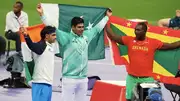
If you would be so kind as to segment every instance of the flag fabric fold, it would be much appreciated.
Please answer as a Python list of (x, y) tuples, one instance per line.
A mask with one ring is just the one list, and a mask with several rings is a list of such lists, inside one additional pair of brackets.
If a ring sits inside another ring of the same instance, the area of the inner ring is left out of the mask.
[[(180, 85), (180, 79), (178, 78), (174, 78), (178, 70), (178, 63), (180, 60), (180, 48), (177, 49), (176, 49), (165, 51), (161, 50), (157, 50), (155, 54), (153, 68), (153, 74), (152, 76), (157, 80), (166, 83), (176, 84)], [(170, 43), (175, 42), (180, 40), (180, 31), (167, 28), (162, 28), (155, 26), (153, 26), (148, 24), (148, 26), (147, 37), (157, 39), (163, 42)], [(136, 27), (137, 22), (134, 22), (124, 19), (118, 17), (112, 16), (110, 19), (111, 27), (114, 33), (124, 36), (135, 36), (134, 31), (135, 25)], [(128, 58), (127, 47), (123, 45), (118, 44), (113, 41), (109, 40), (109, 43), (112, 51), (113, 63), (116, 65), (120, 65), (124, 64), (128, 66)]]
[[(95, 26), (100, 22), (105, 15), (105, 12), (107, 8), (101, 7), (80, 6), (61, 4), (56, 4), (42, 3), (42, 7), (44, 11), (44, 14), (51, 19), (51, 21), (55, 27), (61, 30), (66, 32), (70, 32), (71, 30), (71, 19), (76, 16), (76, 17), (80, 17), (84, 19), (84, 24), (85, 30), (88, 30)], [(90, 60), (94, 60), (103, 59), (105, 58), (105, 54), (104, 37), (104, 31), (101, 31), (91, 42), (88, 48), (88, 59)]]
[[(42, 7), (44, 11), (45, 16), (49, 17), (53, 25), (54, 26), (60, 30), (67, 32), (70, 32), (71, 30), (71, 19), (76, 16), (78, 17), (82, 17), (84, 20), (84, 24), (85, 30), (88, 30), (95, 26), (100, 22), (105, 15), (105, 12), (107, 8), (101, 7), (80, 6), (71, 5), (59, 4), (42, 3)], [(100, 34), (99, 34), (94, 38), (93, 39), (89, 45), (88, 50), (88, 58), (89, 60), (93, 60), (104, 59), (105, 57), (104, 35), (104, 31), (101, 31)], [(24, 38), (21, 34), (21, 39), (22, 45), (21, 43), (23, 58), (24, 62), (25, 60), (25, 65), (26, 76), (27, 82), (31, 80), (32, 78), (32, 76), (30, 72), (31, 69), (34, 68), (32, 64), (34, 64), (33, 61), (36, 57), (36, 55), (30, 50), (25, 42)], [(37, 25), (31, 26), (27, 28), (28, 32), (29, 35), (33, 42), (37, 42), (40, 41), (40, 32), (45, 25), (44, 24), (41, 24)], [(61, 54), (61, 50), (58, 49), (60, 52), (57, 56), (61, 56), (62, 52)]]

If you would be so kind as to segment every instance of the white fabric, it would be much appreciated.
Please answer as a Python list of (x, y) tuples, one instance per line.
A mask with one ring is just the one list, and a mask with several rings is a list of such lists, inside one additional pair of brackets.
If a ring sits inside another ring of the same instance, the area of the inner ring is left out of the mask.
[(22, 26), (27, 27), (28, 25), (28, 16), (26, 12), (22, 11), (21, 10), (21, 15), (18, 17), (15, 15), (13, 11), (11, 11), (7, 13), (6, 18), (6, 24), (5, 31), (12, 30), (14, 32), (20, 31), (19, 30), (20, 26)]
[[(43, 3), (41, 5), (43, 9), (45, 15), (49, 17), (47, 18), (51, 18), (49, 20), (53, 25), (54, 26), (57, 28), (58, 28), (59, 22), (59, 9), (58, 4)], [(34, 58), (34, 53), (32, 52), (31, 51), (27, 46), (26, 43), (22, 43), (21, 45), (22, 49), (23, 60), (27, 62), (29, 62), (33, 60)], [(56, 47), (55, 51), (56, 49), (56, 53), (59, 53), (59, 48), (57, 47), (59, 47), (57, 42), (55, 42)], [(50, 8), (52, 9), (49, 9)]]
[(45, 17), (46, 15), (48, 19), (49, 17), (48, 22), (49, 20), (48, 24), (44, 23), (47, 25), (51, 24), (51, 26), (55, 26), (57, 29), (59, 26), (59, 9), (58, 4), (43, 3), (41, 5), (43, 9)]
[[(13, 11), (11, 11), (7, 13), (6, 18), (6, 24), (5, 31), (11, 30), (11, 31), (15, 32), (19, 31), (20, 26), (28, 27), (28, 16), (26, 12), (22, 11), (21, 10), (21, 15), (18, 17), (15, 15)], [(25, 42), (24, 41), (21, 45), (22, 52), (23, 58), (23, 60), (28, 62), (32, 61), (32, 54), (31, 50), (30, 50)]]
[[(30, 62), (34, 59), (36, 59), (37, 55), (29, 49), (29, 48), (26, 43), (27, 42), (22, 42), (21, 45), (22, 50), (23, 60), (26, 62)], [(60, 52), (59, 47), (59, 45), (57, 41), (55, 41), (55, 43), (53, 45), (54, 50), (55, 54)]]
[(21, 44), (21, 48), (23, 59), (25, 62), (31, 62), (33, 59), (33, 55), (32, 57), (33, 52), (30, 50), (26, 43), (27, 42), (22, 42)]
[(54, 48), (54, 44), (50, 44), (46, 42), (47, 45), (45, 50), (44, 51), (41, 55), (36, 55), (35, 64), (34, 72), (33, 77), (33, 82), (38, 83), (46, 83), (52, 85), (53, 83), (54, 66), (54, 56), (55, 52)]
[(87, 78), (83, 79), (76, 79), (66, 78), (62, 78), (62, 101), (86, 101), (86, 97), (88, 86), (88, 80)]

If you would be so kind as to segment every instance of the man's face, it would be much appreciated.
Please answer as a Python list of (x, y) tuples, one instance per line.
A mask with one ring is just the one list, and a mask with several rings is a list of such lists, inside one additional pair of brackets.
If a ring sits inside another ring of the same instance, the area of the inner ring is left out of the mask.
[(80, 24), (75, 25), (77, 26), (72, 26), (72, 30), (75, 34), (79, 35), (83, 35), (82, 34), (84, 30), (84, 23), (80, 23)]
[(14, 3), (13, 10), (15, 14), (20, 12), (22, 9), (21, 5), (17, 3), (15, 5)]
[(145, 30), (144, 30), (142, 25), (137, 25), (135, 28), (135, 34), (137, 39), (139, 39), (145, 36), (146, 33)]
[(50, 34), (46, 34), (46, 38), (49, 43), (54, 43), (56, 39), (56, 33), (52, 33)]

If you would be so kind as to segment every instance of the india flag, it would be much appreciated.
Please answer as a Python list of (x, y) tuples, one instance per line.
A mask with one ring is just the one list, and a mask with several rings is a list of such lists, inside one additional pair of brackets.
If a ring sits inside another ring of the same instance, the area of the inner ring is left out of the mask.
[[(79, 17), (83, 18), (85, 22), (84, 21), (85, 26), (85, 30), (91, 29), (93, 27), (100, 21), (101, 21), (104, 16), (105, 16), (105, 12), (107, 8), (102, 7), (98, 7), (80, 6), (69, 5), (61, 4), (48, 4), (44, 3), (43, 2), (42, 7), (44, 11), (44, 14), (50, 19), (53, 24), (57, 28), (66, 32), (70, 32), (71, 30), (71, 19), (76, 16)], [(91, 42), (88, 48), (88, 58), (91, 60), (103, 59), (105, 58), (105, 54), (104, 37), (103, 31), (101, 31), (101, 34), (97, 35)]]
[[(52, 25), (61, 30), (66, 32), (70, 32), (71, 30), (71, 19), (76, 16), (84, 19), (85, 30), (91, 29), (93, 27), (100, 22), (105, 15), (105, 13), (107, 8), (102, 7), (98, 7), (80, 6), (70, 5), (60, 4), (56, 4), (42, 3), (41, 5), (43, 9), (45, 16), (51, 21)], [(104, 35), (104, 31), (101, 31), (91, 42), (88, 48), (88, 56), (89, 60), (105, 59), (105, 54)], [(35, 57), (34, 53), (28, 48), (24, 40), (23, 36), (21, 36), (23, 58), (26, 63), (25, 62), (26, 72), (26, 78), (28, 79), (27, 81), (31, 80), (33, 78), (31, 78), (33, 71), (34, 62), (33, 62)], [(34, 43), (40, 41), (40, 32), (44, 26), (44, 24), (40, 24), (38, 25), (32, 26), (27, 28), (30, 36)], [(60, 53), (59, 52), (58, 56), (61, 56), (61, 50)]]

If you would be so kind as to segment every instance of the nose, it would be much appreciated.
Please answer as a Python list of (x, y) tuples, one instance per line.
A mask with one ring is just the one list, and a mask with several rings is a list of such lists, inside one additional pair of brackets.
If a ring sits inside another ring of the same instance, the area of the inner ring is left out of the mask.
[(81, 28), (82, 32), (84, 29), (85, 28)]

